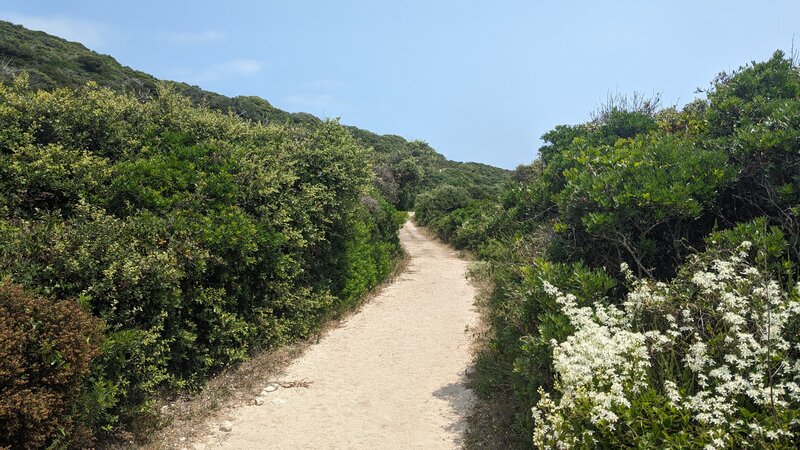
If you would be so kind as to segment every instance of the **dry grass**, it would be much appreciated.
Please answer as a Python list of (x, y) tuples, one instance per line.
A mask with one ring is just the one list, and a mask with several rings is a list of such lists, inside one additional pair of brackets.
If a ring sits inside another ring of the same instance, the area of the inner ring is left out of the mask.
[(464, 442), (464, 448), (468, 450), (474, 449), (487, 450), (526, 450), (532, 448), (533, 444), (532, 437), (523, 437), (531, 443), (524, 445), (525, 440), (521, 439), (514, 431), (516, 427), (516, 418), (508, 406), (507, 400), (502, 395), (483, 398), (479, 398), (467, 420), (468, 426)]
[(358, 312), (362, 306), (377, 296), (385, 287), (393, 282), (407, 268), (410, 258), (404, 254), (396, 260), (392, 273), (382, 284), (363, 297), (357, 305), (325, 323), (316, 334), (306, 339), (279, 347), (256, 352), (248, 361), (230, 367), (207, 382), (200, 392), (180, 394), (177, 398), (163, 399), (158, 402), (157, 407), (165, 426), (153, 435), (140, 438), (138, 442), (131, 440), (125, 444), (116, 444), (109, 447), (121, 449), (140, 448), (153, 450), (189, 447), (208, 433), (208, 424), (212, 418), (224, 415), (241, 406), (251, 404), (263, 389), (271, 383), (286, 388), (306, 388), (313, 384), (313, 380), (280, 380), (281, 376), (292, 361), (301, 356), (312, 345), (316, 343), (330, 331), (340, 326), (349, 316)]

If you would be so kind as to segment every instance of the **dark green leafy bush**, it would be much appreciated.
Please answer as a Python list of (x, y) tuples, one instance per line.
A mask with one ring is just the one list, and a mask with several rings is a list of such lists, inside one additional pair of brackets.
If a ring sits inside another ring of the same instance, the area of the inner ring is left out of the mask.
[(448, 185), (445, 185), (418, 196), (415, 208), (415, 217), (420, 223), (424, 225), (458, 209), (462, 208), (468, 205), (471, 199), (469, 194), (466, 189)]
[(613, 271), (622, 262), (628, 262), (640, 275), (659, 276), (669, 275), (674, 268), (710, 230), (714, 223), (709, 218), (714, 212), (717, 193), (726, 186), (731, 176), (724, 152), (694, 147), (691, 142), (670, 136), (660, 137), (643, 136), (627, 140), (619, 139), (614, 146), (588, 146), (576, 141), (573, 148), (577, 148), (567, 161), (568, 168), (563, 171), (565, 185), (554, 197), (559, 214), (557, 228), (560, 238), (554, 242), (558, 256), (566, 260), (583, 260), (593, 266), (602, 266)]
[(400, 249), (396, 231), (404, 219), (373, 191), (369, 151), (358, 145), (344, 128), (332, 121), (309, 127), (259, 125), (197, 106), (163, 85), (155, 99), (144, 101), (90, 84), (78, 90), (31, 91), (22, 76), (12, 85), (0, 85), (0, 191), (0, 273), (38, 293), (59, 298), (76, 298), (107, 324), (101, 351), (86, 377), (81, 397), (87, 407), (74, 419), (95, 431), (109, 432), (152, 417), (151, 402), (162, 390), (194, 388), (224, 367), (247, 358), (252, 350), (309, 336), (328, 317), (349, 307), (384, 279)]

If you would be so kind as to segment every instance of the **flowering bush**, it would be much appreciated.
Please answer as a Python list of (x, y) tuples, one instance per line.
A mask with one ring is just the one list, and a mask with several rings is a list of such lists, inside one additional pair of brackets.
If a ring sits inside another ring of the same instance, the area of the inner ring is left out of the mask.
[(751, 244), (745, 240), (734, 252), (711, 250), (690, 259), (670, 283), (635, 278), (626, 265), (621, 268), (632, 288), (621, 306), (608, 305), (600, 299), (591, 306), (578, 306), (575, 297), (545, 282), (546, 291), (557, 301), (576, 331), (562, 342), (552, 341), (556, 396), (543, 391), (533, 413), (535, 421), (534, 444), (541, 448), (589, 446), (616, 446), (735, 448), (796, 447), (800, 413), (800, 345), (795, 331), (800, 317), (800, 286), (785, 290), (780, 283), (748, 262)]
[[(768, 61), (751, 64), (716, 78), (706, 95), (678, 109), (658, 110), (657, 100), (613, 98), (588, 123), (558, 126), (544, 135), (537, 161), (517, 169), (496, 207), (447, 209), (425, 225), (455, 245), (463, 243), (486, 262), (480, 270), (490, 326), (488, 344), (478, 359), (473, 385), (503, 426), (471, 431), (479, 442), (514, 443), (503, 447), (528, 448), (535, 443), (541, 447), (765, 447), (798, 446), (797, 405), (795, 395), (798, 323), (795, 307), (800, 269), (800, 72), (797, 61), (778, 51)], [(641, 279), (628, 279), (615, 271), (624, 261)]]

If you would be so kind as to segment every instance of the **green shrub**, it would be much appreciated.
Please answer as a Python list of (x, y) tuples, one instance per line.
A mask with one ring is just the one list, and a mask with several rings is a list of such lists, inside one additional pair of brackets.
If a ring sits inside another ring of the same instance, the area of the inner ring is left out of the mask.
[(570, 156), (569, 168), (564, 171), (565, 187), (554, 195), (558, 208), (560, 224), (555, 257), (567, 260), (582, 260), (593, 266), (602, 266), (610, 270), (625, 261), (641, 275), (669, 275), (677, 265), (704, 238), (714, 224), (709, 218), (714, 212), (717, 195), (730, 181), (731, 173), (726, 166), (726, 155), (720, 151), (708, 151), (694, 146), (689, 142), (671, 137), (653, 138), (648, 136), (629, 140), (620, 140), (612, 147), (585, 147)]
[(247, 358), (254, 348), (273, 346), (310, 335), (330, 315), (355, 303), (357, 298), (383, 280), (400, 248), (396, 232), (402, 220), (394, 208), (372, 193), (370, 152), (355, 143), (348, 131), (335, 122), (317, 123), (310, 127), (255, 124), (197, 106), (164, 86), (156, 99), (143, 101), (90, 84), (78, 90), (31, 91), (22, 77), (13, 85), (0, 85), (0, 187), (0, 273), (40, 295), (78, 299), (107, 324), (106, 339), (87, 376), (81, 399), (89, 406), (74, 418), (102, 435), (153, 418), (151, 403), (160, 392), (194, 388), (223, 368)]
[[(777, 51), (769, 61), (751, 64), (717, 78), (705, 97), (683, 107), (657, 111), (652, 104), (611, 103), (591, 123), (559, 126), (544, 135), (537, 161), (517, 169), (495, 207), (470, 200), (468, 205), (451, 209), (451, 195), (418, 198), (418, 217), (438, 235), (462, 247), (473, 248), (484, 263), (480, 272), (491, 287), (487, 299), (491, 328), (489, 343), (476, 374), (476, 392), (510, 408), (501, 417), (516, 416), (512, 435), (520, 439), (515, 445), (542, 447), (614, 448), (621, 447), (793, 448), (797, 446), (798, 391), (796, 385), (798, 318), (796, 281), (800, 276), (800, 154), (797, 150), (800, 133), (800, 71), (794, 61)], [(695, 371), (685, 356), (703, 344), (711, 365)], [(782, 321), (771, 336), (764, 336), (764, 317), (773, 314)], [(626, 285), (618, 268), (623, 263), (637, 273), (637, 282)], [(694, 281), (695, 274), (721, 282), (709, 290)], [(634, 313), (628, 305), (634, 299), (650, 298), (650, 304)], [(741, 392), (721, 379), (723, 375), (754, 388)], [(659, 349), (651, 339), (666, 335), (672, 340)], [(675, 334), (669, 322), (685, 320)], [(769, 388), (773, 402), (764, 403), (763, 392)], [(530, 416), (531, 408), (538, 405), (538, 423)], [(482, 209), (492, 211), (488, 219), (478, 211)], [(721, 273), (733, 269), (733, 277)]]
[(415, 218), (423, 225), (427, 224), (451, 212), (463, 207), (467, 206), (470, 201), (470, 196), (466, 189), (454, 186), (446, 185), (432, 190), (418, 196), (415, 205)]

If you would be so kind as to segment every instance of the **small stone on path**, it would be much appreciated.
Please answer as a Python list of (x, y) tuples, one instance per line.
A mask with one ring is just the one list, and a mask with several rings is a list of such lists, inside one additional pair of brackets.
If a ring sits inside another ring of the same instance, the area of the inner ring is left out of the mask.
[(285, 404), (286, 404), (286, 400), (278, 398), (272, 400), (272, 403), (279, 406)]
[(219, 430), (224, 432), (228, 432), (232, 431), (232, 429), (233, 425), (231, 421), (225, 421), (220, 425)]

